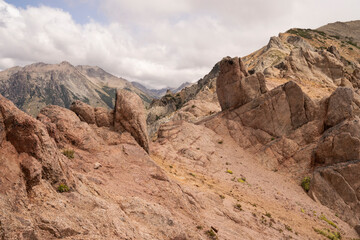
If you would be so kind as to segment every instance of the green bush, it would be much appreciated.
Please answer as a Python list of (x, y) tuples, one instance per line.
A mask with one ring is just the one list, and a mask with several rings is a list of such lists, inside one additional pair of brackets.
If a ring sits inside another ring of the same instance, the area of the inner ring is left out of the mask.
[(311, 180), (310, 177), (304, 177), (301, 183), (302, 188), (307, 192), (308, 192), (310, 188), (310, 184)]

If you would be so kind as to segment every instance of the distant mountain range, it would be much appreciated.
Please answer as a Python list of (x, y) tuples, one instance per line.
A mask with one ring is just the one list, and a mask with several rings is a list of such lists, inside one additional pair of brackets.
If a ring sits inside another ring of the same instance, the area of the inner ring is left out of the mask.
[(167, 87), (169, 88), (155, 89), (149, 89), (137, 82), (131, 82), (133, 85), (134, 86), (150, 96), (150, 97), (155, 98), (160, 98), (164, 96), (169, 89), (172, 93), (176, 93), (180, 91), (184, 88), (189, 86), (193, 84), (192, 83), (186, 82), (182, 84), (177, 88), (173, 88)]

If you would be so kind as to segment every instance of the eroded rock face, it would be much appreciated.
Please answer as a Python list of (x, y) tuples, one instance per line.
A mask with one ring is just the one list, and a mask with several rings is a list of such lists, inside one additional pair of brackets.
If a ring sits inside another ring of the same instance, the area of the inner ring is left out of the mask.
[(314, 151), (314, 156), (315, 164), (320, 165), (326, 165), (326, 166), (334, 164), (353, 160), (360, 159), (360, 119), (357, 117), (353, 117), (355, 118), (348, 119), (337, 125), (332, 128), (328, 129), (323, 135), (319, 141), (317, 147)]
[(353, 116), (353, 108), (352, 104), (354, 100), (354, 93), (352, 89), (343, 87), (339, 87), (333, 92), (329, 98), (328, 102), (328, 106), (326, 118), (325, 123), (328, 127), (332, 127), (338, 124), (344, 120)]
[(359, 217), (360, 219), (360, 191), (359, 193), (360, 185), (360, 164), (359, 159), (355, 161), (351, 161), (344, 163), (337, 164), (327, 167), (318, 168), (314, 173), (309, 194), (316, 200), (336, 211), (340, 218), (347, 222), (357, 230), (360, 235), (359, 227), (360, 225)]
[[(0, 95), (0, 129), (3, 128), (0, 132), (1, 139), (4, 140), (6, 135), (6, 140), (12, 144), (19, 153), (25, 153), (34, 158), (42, 164), (42, 173), (43, 177), (55, 185), (60, 182), (68, 182), (67, 167), (63, 165), (62, 160), (64, 156), (58, 151), (56, 145), (48, 134), (45, 126), (40, 122), (29, 116), (15, 107), (14, 104)], [(3, 123), (1, 125), (1, 118)]]
[(94, 108), (89, 105), (78, 100), (71, 104), (70, 109), (71, 110), (77, 114), (81, 120), (88, 123), (89, 124), (95, 124), (96, 122), (95, 117), (95, 113)]
[(216, 82), (217, 94), (222, 110), (231, 109), (238, 107), (247, 103), (259, 96), (267, 91), (265, 83), (265, 79), (262, 73), (258, 73), (254, 75), (249, 75), (243, 63), (240, 58), (236, 57), (235, 58), (225, 57), (220, 63), (220, 72)]
[(124, 129), (130, 133), (145, 151), (149, 152), (149, 141), (147, 133), (146, 119), (146, 115), (144, 107), (140, 98), (135, 94), (126, 90), (118, 90), (116, 96), (115, 108), (114, 117), (114, 125), (115, 129), (121, 131)]

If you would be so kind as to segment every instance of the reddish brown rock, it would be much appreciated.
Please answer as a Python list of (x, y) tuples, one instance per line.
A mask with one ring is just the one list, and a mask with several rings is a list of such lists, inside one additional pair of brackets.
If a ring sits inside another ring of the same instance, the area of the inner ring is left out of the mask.
[(11, 102), (0, 95), (0, 111), (4, 124), (3, 126), (5, 131), (6, 139), (8, 141), (12, 144), (19, 153), (26, 153), (35, 158), (41, 163), (42, 167), (43, 177), (48, 180), (54, 185), (60, 182), (66, 182), (69, 176), (65, 176), (67, 173), (67, 167), (63, 165), (62, 160), (64, 156), (58, 151), (55, 143), (49, 136), (45, 126), (39, 121), (29, 116), (15, 107)]
[(96, 122), (95, 117), (95, 113), (94, 108), (89, 105), (78, 100), (71, 104), (70, 109), (71, 110), (76, 113), (81, 120), (89, 124), (95, 124)]
[(42, 176), (41, 170), (42, 172), (42, 167), (40, 163), (34, 158), (30, 156), (24, 156), (24, 157), (21, 163), (21, 169), (24, 175), (25, 180), (26, 184), (26, 188), (28, 192), (35, 186), (39, 184)]
[(314, 160), (315, 164), (328, 166), (329, 165), (352, 160), (360, 159), (360, 119), (357, 117), (346, 120), (332, 128), (328, 129), (323, 135), (317, 144), (317, 147), (314, 151)]
[(95, 115), (96, 125), (99, 127), (108, 127), (113, 126), (113, 111), (110, 111), (104, 108), (98, 107), (96, 108), (95, 109)]
[(130, 133), (145, 151), (149, 152), (149, 141), (147, 133), (146, 116), (145, 109), (141, 100), (140, 97), (133, 93), (126, 90), (118, 90), (116, 96), (114, 119), (114, 126), (116, 130), (124, 129)]
[(265, 79), (262, 73), (258, 73), (254, 75), (249, 76), (243, 63), (240, 58), (236, 57), (235, 58), (225, 57), (220, 63), (220, 72), (216, 82), (217, 94), (222, 110), (231, 109), (238, 107), (247, 103), (259, 96), (267, 91), (265, 83)]
[(357, 160), (325, 167), (322, 167), (315, 170), (311, 183), (310, 191), (309, 193), (312, 198), (326, 206), (335, 210), (340, 218), (347, 222), (353, 227), (360, 226), (359, 216), (360, 218), (360, 203), (359, 199), (360, 195), (359, 191), (360, 185), (360, 164), (359, 160)]
[(353, 108), (352, 104), (354, 99), (354, 93), (352, 89), (343, 87), (338, 87), (331, 95), (329, 98), (328, 103), (327, 113), (325, 123), (328, 127), (332, 127), (336, 125), (342, 121), (353, 116)]
[(103, 141), (92, 129), (89, 124), (85, 122), (80, 120), (78, 116), (72, 111), (58, 106), (53, 105), (49, 105), (41, 110), (39, 119), (42, 120), (47, 127), (48, 130), (50, 130), (49, 134), (54, 137), (54, 138), (60, 147), (64, 147), (67, 143), (73, 145), (83, 149), (95, 149), (99, 147), (103, 142)]

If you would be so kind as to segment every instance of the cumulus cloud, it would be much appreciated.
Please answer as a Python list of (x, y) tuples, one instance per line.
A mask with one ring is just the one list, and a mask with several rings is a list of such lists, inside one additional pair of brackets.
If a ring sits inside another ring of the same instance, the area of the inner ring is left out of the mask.
[(244, 56), (258, 49), (267, 43), (269, 37), (293, 27), (316, 28), (328, 22), (354, 20), (358, 15), (360, 5), (358, 0), (342, 1), (340, 7), (337, 1), (284, 0), (264, 1), (227, 0), (220, 2), (216, 0), (186, 0), (178, 1), (158, 0), (149, 1), (141, 0), (83, 0), (79, 1), (63, 0), (65, 4), (87, 4), (96, 5), (107, 18), (106, 24), (91, 20), (85, 24), (76, 23), (73, 16), (63, 10), (44, 6), (19, 8), (0, 0), (0, 69), (37, 62), (56, 63), (66, 60), (74, 64), (96, 65), (115, 75), (153, 87), (177, 86), (186, 81), (196, 81), (211, 70), (212, 66), (224, 56)]

